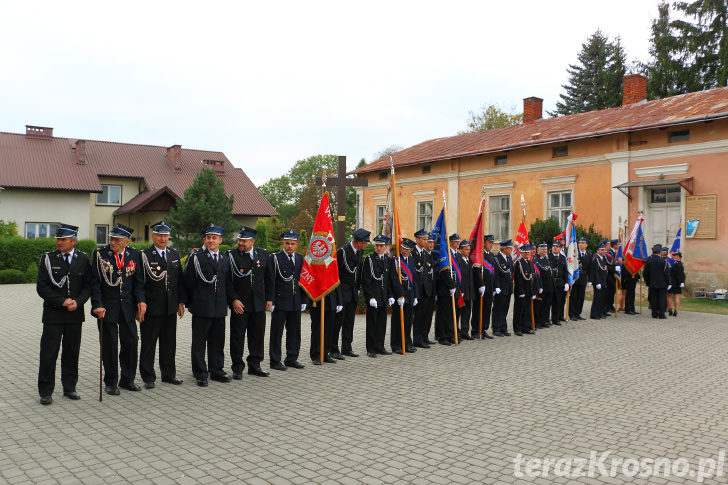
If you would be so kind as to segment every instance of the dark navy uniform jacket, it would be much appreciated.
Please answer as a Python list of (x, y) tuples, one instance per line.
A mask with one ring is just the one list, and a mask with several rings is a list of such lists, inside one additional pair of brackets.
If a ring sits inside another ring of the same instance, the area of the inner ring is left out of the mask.
[[(395, 258), (390, 258), (391, 264), (390, 271), (393, 275), (392, 293), (392, 297), (396, 299), (404, 296), (406, 304), (412, 304), (414, 299), (418, 298), (417, 287), (415, 283), (411, 281), (405, 271), (402, 269), (402, 282), (400, 283), (398, 274), (397, 265)], [(407, 258), (402, 258), (402, 259), (414, 278), (414, 270), (416, 263), (414, 258), (411, 253)]]
[(180, 256), (177, 250), (171, 247), (166, 248), (166, 259), (162, 259), (154, 245), (142, 250), (142, 260), (145, 283), (145, 291), (147, 307), (146, 315), (157, 316), (167, 316), (177, 313), (179, 303), (184, 303), (186, 299), (186, 290)]
[[(473, 273), (475, 272), (471, 263), (468, 259), (468, 261), (458, 252), (455, 258), (459, 266), (461, 274), (461, 290), (464, 300), (469, 301), (473, 300), (475, 292), (474, 287)], [(479, 267), (476, 272), (480, 273)]]
[(297, 253), (293, 253), (295, 264), (292, 264), (288, 255), (284, 250), (269, 255), (268, 271), (272, 274), (268, 277), (274, 281), (273, 302), (277, 311), (300, 311), (301, 304), (305, 301), (301, 296), (305, 296), (304, 292), (299, 286), (300, 275), (303, 264), (303, 257)]
[(589, 276), (591, 272), (591, 263), (594, 256), (586, 250), (583, 256), (581, 255), (581, 251), (577, 249), (577, 254), (579, 265), (579, 277), (574, 284), (576, 286), (586, 286), (588, 281)]
[(218, 252), (218, 260), (217, 267), (214, 266), (211, 254), (207, 249), (203, 247), (192, 252), (188, 257), (185, 264), (184, 277), (187, 293), (186, 306), (193, 315), (205, 318), (219, 318), (227, 316), (228, 304), (226, 290), (230, 269), (229, 261), (225, 257), (224, 253)]
[(108, 244), (94, 250), (91, 263), (91, 273), (92, 309), (104, 307), (106, 311), (105, 320), (112, 322), (129, 321), (134, 320), (138, 303), (146, 302), (144, 286), (144, 279), (140, 251), (130, 246), (125, 247), (123, 254), (124, 258), (123, 267), (119, 270), (115, 255)]
[(268, 271), (269, 259), (269, 252), (265, 249), (253, 246), (253, 259), (237, 248), (230, 249), (226, 254), (227, 263), (230, 267), (228, 291), (228, 300), (232, 303), (236, 298), (242, 302), (245, 312), (257, 312), (266, 311), (266, 301), (273, 301), (274, 284), (273, 273)]
[(661, 289), (664, 288), (671, 284), (669, 263), (659, 255), (653, 254), (648, 258), (643, 271), (645, 282), (649, 288)]
[(601, 284), (603, 289), (606, 284), (607, 278), (608, 269), (607, 268), (608, 264), (606, 260), (606, 256), (601, 257), (598, 255), (594, 255), (591, 262), (591, 273), (589, 279), (596, 288), (596, 284)]
[(500, 288), (502, 294), (509, 295), (513, 293), (513, 271), (514, 267), (512, 258), (510, 256), (506, 256), (500, 251), (495, 257), (496, 262), (495, 271), (495, 287)]
[(555, 289), (555, 284), (553, 276), (553, 269), (547, 256), (536, 255), (533, 260), (538, 267), (540, 274), (541, 287), (544, 294), (552, 294)]
[[(91, 268), (88, 255), (76, 249), (71, 260), (70, 265), (66, 263), (62, 253), (56, 250), (43, 254), (40, 259), (36, 287), (37, 293), (43, 300), (43, 311), (42, 322), (47, 324), (60, 323), (80, 323), (85, 321), (84, 305), (91, 295), (90, 282), (90, 274)], [(75, 300), (77, 304), (77, 309), (70, 313), (62, 304), (68, 298)], [(66, 281), (62, 280), (67, 276)]]
[(365, 298), (365, 303), (368, 303), (371, 298), (375, 298), (377, 302), (377, 308), (385, 308), (388, 303), (388, 299), (392, 296), (392, 289), (393, 279), (397, 277), (396, 273), (392, 275), (392, 264), (388, 255), (383, 255), (382, 261), (376, 253), (372, 253), (364, 259), (362, 269), (362, 288)]
[(435, 283), (434, 260), (433, 256), (426, 250), (422, 249), (420, 254), (418, 248), (414, 248), (410, 254), (414, 258), (415, 262), (414, 275), (418, 294), (418, 298), (432, 298), (435, 293)]
[(362, 257), (362, 251), (355, 251), (351, 243), (347, 243), (344, 247), (337, 250), (337, 261), (340, 283), (341, 295), (344, 303), (358, 302), (358, 293), (361, 285)]

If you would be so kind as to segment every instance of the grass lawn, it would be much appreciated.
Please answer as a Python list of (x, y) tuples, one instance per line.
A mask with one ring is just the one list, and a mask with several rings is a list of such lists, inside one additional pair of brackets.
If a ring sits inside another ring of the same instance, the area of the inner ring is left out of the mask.
[[(680, 303), (679, 312), (695, 312), (728, 315), (728, 300), (712, 300), (701, 298), (690, 298), (685, 292), (680, 299)], [(643, 315), (647, 310), (648, 306), (647, 295), (647, 287), (642, 287), (642, 309)], [(635, 305), (639, 313), (640, 301), (640, 288), (638, 285), (636, 293), (636, 300)], [(586, 299), (591, 300), (593, 296), (593, 291), (591, 287), (587, 287)]]

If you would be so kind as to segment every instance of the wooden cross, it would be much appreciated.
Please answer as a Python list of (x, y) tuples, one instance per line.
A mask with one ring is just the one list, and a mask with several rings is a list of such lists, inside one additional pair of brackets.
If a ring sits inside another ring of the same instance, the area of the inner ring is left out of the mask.
[[(338, 170), (337, 177), (327, 177), (325, 180), (325, 186), (337, 186), (336, 199), (336, 211), (337, 215), (336, 228), (336, 243), (337, 247), (343, 247), (346, 243), (345, 231), (346, 213), (346, 188), (349, 186), (368, 186), (368, 180), (356, 178), (350, 179), (346, 178), (346, 156), (338, 156)], [(324, 183), (321, 177), (316, 177), (316, 185), (323, 185)]]

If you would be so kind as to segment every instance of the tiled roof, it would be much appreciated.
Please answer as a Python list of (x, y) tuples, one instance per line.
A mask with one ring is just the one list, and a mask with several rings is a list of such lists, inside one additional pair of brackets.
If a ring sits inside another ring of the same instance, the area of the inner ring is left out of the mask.
[[(637, 103), (614, 108), (540, 120), (520, 125), (429, 140), (391, 155), (395, 168), (442, 160), (479, 155), (526, 147), (619, 133), (671, 126), (693, 122), (728, 117), (728, 87), (724, 87), (651, 101)], [(388, 155), (350, 173), (364, 173), (388, 169), (390, 162)]]
[(85, 164), (77, 164), (74, 146), (78, 140), (48, 136), (33, 136), (10, 133), (0, 133), (0, 187), (101, 192), (98, 176), (125, 177), (143, 179), (148, 192), (165, 187), (182, 196), (203, 166), (203, 160), (219, 161), (224, 172), (217, 175), (224, 181), (226, 193), (234, 196), (233, 214), (238, 215), (267, 216), (277, 213), (241, 169), (235, 168), (223, 153), (182, 148), (178, 170), (168, 160), (166, 147), (98, 141), (85, 141)]
[(163, 194), (168, 194), (172, 199), (176, 199), (180, 197), (179, 195), (174, 193), (174, 192), (166, 186), (151, 190), (144, 191), (138, 194), (126, 203), (113, 212), (114, 216), (129, 213), (136, 213), (147, 204)]

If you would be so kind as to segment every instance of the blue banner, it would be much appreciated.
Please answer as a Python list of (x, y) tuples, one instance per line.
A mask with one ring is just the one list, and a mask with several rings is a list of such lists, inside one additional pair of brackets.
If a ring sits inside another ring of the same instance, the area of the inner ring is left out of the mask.
[(432, 253), (436, 261), (437, 271), (439, 271), (449, 266), (448, 262), (449, 246), (447, 233), (445, 225), (444, 207), (440, 213), (431, 232), (431, 234), (435, 242)]

